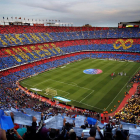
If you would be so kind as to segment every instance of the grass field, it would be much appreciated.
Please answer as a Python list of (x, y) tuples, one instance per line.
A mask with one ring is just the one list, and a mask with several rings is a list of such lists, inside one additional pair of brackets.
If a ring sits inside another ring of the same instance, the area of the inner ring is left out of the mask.
[[(122, 101), (124, 97), (124, 92), (130, 90), (126, 87), (131, 78), (140, 68), (139, 64), (140, 63), (109, 60), (89, 59), (83, 59), (85, 60), (78, 61), (58, 68), (48, 71), (42, 73), (37, 75), (30, 78), (25, 79), (21, 81), (20, 82), (21, 85), (28, 88), (28, 89), (33, 88), (41, 89), (43, 91), (37, 92), (37, 93), (47, 97), (53, 98), (50, 96), (45, 94), (45, 92), (48, 87), (57, 90), (57, 96), (60, 96), (71, 100), (70, 105), (72, 105), (92, 110), (100, 112), (104, 112), (104, 109), (108, 111), (109, 113), (112, 108), (114, 111), (114, 105), (118, 106), (118, 100)], [(92, 74), (94, 75), (82, 73), (84, 72), (82, 71), (86, 69), (91, 69), (89, 68), (97, 69), (101, 69), (103, 72), (100, 74)], [(126, 76), (122, 76), (118, 75), (118, 72), (126, 72)], [(116, 76), (112, 80), (110, 74), (112, 73), (115, 72)]]

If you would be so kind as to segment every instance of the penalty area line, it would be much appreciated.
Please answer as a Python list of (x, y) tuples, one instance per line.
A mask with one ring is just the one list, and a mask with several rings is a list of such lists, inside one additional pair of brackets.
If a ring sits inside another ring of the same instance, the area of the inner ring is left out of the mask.
[[(97, 107), (84, 103), (81, 103), (81, 102), (82, 101), (86, 98), (93, 92), (94, 92), (94, 90), (84, 98), (83, 98), (80, 102), (72, 99), (68, 98), (65, 97), (71, 93), (65, 91), (53, 88), (53, 89), (58, 90), (62, 92), (68, 93), (67, 94), (63, 96), (62, 95), (58, 95), (60, 96), (67, 99), (81, 104), (92, 107), (93, 108), (95, 108), (103, 111), (104, 110)], [(48, 87), (51, 88), (53, 87)], [(43, 88), (43, 90), (44, 90), (44, 89)]]
[[(93, 109), (95, 108), (102, 111), (104, 110), (97, 107), (84, 103), (82, 103), (78, 101), (68, 98), (67, 99), (81, 104), (94, 108)], [(65, 96), (60, 96), (63, 97)]]
[(88, 90), (92, 90), (84, 87), (81, 87), (76, 84), (76, 85), (63, 82), (51, 79), (47, 79), (50, 80), (54, 81), (68, 85), (73, 86), (80, 88), (81, 88)]
[[(103, 111), (103, 109), (98, 108), (85, 103), (82, 103), (78, 101), (72, 99), (66, 98), (68, 99), (75, 102), (88, 106), (94, 108), (98, 109)], [(55, 88), (49, 87), (49, 88), (63, 92), (67, 93), (67, 94), (63, 96), (61, 94), (60, 96), (64, 98), (71, 93), (61, 90)], [(47, 88), (43, 88), (45, 89), (40, 89), (43, 91)], [(90, 94), (95, 91), (93, 90)], [(47, 95), (49, 94), (45, 93), (43, 93)], [(27, 84), (30, 86), (32, 85)], [(36, 87), (34, 86), (33, 86), (31, 87)], [(37, 83), (36, 85), (38, 85)], [(88, 94), (88, 96), (89, 96), (89, 95)], [(85, 96), (85, 98), (86, 98), (86, 97)], [(82, 98), (82, 100), (83, 100), (83, 99)]]

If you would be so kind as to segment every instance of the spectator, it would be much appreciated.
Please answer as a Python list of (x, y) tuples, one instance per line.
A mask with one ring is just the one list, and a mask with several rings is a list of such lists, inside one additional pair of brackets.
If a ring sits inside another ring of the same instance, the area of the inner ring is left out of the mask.
[[(97, 140), (95, 139), (96, 133), (96, 128), (94, 127), (92, 127), (89, 132), (90, 135), (91, 136), (87, 138), (87, 140)], [(101, 140), (104, 140), (104, 138), (101, 132), (99, 127), (97, 125), (97, 129), (100, 136)], [(81, 138), (81, 140), (86, 140), (86, 137), (85, 139), (84, 137), (84, 133), (82, 133)]]

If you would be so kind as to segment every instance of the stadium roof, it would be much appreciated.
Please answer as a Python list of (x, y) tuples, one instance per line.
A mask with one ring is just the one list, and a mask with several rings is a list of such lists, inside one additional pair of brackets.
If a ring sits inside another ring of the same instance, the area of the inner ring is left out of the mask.
[(126, 22), (120, 22), (120, 24), (129, 24), (140, 25), (140, 20), (138, 21)]

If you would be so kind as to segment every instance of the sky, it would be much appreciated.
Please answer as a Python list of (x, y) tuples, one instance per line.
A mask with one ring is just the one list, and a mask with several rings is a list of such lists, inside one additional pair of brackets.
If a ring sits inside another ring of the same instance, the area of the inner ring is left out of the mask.
[(89, 24), (96, 27), (96, 26), (101, 27), (117, 27), (119, 22), (136, 21), (140, 20), (140, 0), (0, 0), (0, 21), (2, 22), (4, 16), (4, 20), (7, 21), (7, 16), (9, 21), (13, 19), (11, 19), (12, 16), (14, 20), (16, 16), (17, 18), (21, 17), (21, 20), (27, 19), (48, 20), (46, 21), (53, 20), (60, 20), (60, 22), (65, 23), (73, 23), (73, 26), (81, 26), (85, 24)]

